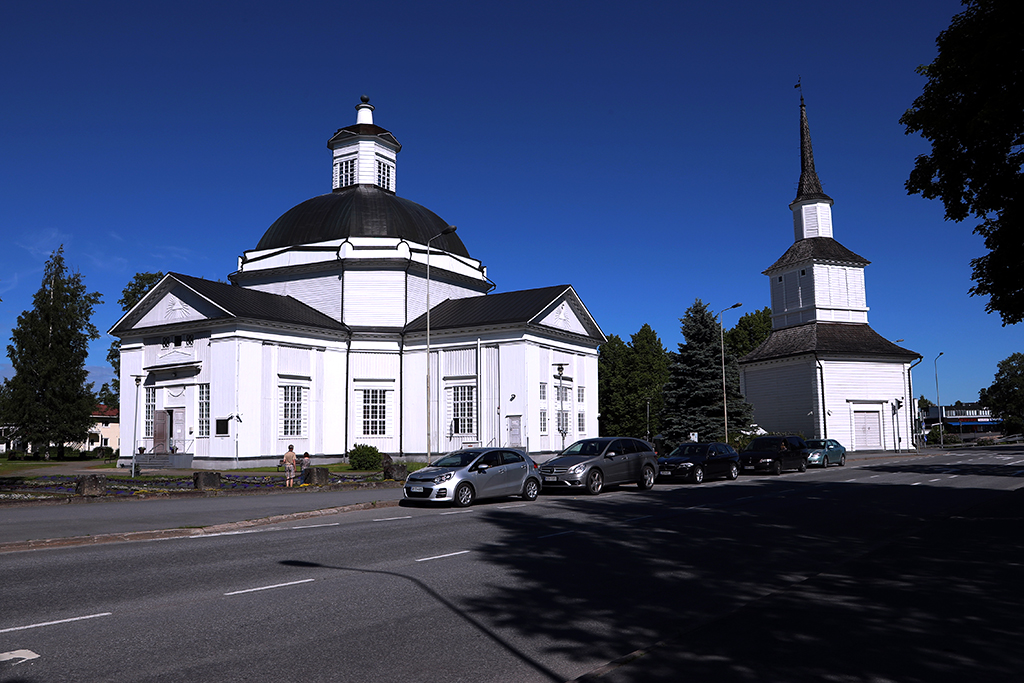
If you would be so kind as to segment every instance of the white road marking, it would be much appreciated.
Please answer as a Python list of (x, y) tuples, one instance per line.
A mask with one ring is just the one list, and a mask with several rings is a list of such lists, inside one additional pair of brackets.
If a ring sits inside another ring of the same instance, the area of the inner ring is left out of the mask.
[(624, 521), (623, 523), (630, 523), (646, 519), (653, 517), (653, 515), (647, 515), (649, 516), (645, 516), (629, 519)]
[(569, 531), (565, 531), (538, 537), (538, 539), (544, 539), (564, 535), (568, 534), (575, 533), (575, 531), (571, 530)]
[(224, 593), (225, 596), (230, 596), (247, 593), (260, 591), (306, 583), (314, 581), (316, 579), (307, 579), (296, 581), (254, 588)]
[(26, 649), (22, 649), (8, 652), (0, 653), (0, 661), (21, 660), (13, 662), (16, 665), (39, 657), (41, 656), (36, 653)]
[(201, 534), (193, 536), (189, 536), (188, 538), (196, 539), (209, 538), (231, 535), (238, 535), (254, 533), (260, 533), (265, 531), (268, 529), (250, 529), (246, 530), (242, 530), (222, 532), (205, 534)]
[(921, 484), (924, 482), (915, 482), (910, 485), (912, 486), (916, 486)]
[(411, 516), (403, 516), (399, 517), (385, 518), (380, 518), (374, 519), (371, 521), (375, 522), (392, 521), (396, 520), (411, 519)]
[(472, 512), (472, 510), (459, 510), (457, 511), (453, 511), (441, 513), (439, 514), (443, 515), (449, 515), (467, 513)]
[(469, 553), (469, 550), (465, 550), (452, 553), (442, 555), (416, 559), (415, 561), (419, 562), (445, 558), (459, 555)]
[(929, 484), (930, 483), (941, 481), (941, 478), (935, 478), (937, 479), (933, 479), (929, 480)]
[(517, 504), (502, 506), (500, 506), (496, 509), (509, 509), (521, 507), (524, 507), (528, 504), (524, 503), (519, 503), (521, 504)]
[(325, 523), (323, 524), (308, 525), (298, 526), (293, 526), (292, 529), (300, 529), (315, 528), (337, 526), (341, 523)]
[(4, 629), (0, 629), (0, 634), (10, 632), (60, 624), (90, 619), (107, 616), (109, 616), (113, 613), (108, 612), (54, 621), (47, 622), (17, 627), (13, 627)]

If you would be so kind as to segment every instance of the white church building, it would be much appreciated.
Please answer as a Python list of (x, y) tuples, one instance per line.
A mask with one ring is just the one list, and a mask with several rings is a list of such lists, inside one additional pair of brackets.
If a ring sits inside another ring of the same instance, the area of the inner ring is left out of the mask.
[(341, 457), (357, 444), (369, 444), (390, 455), (418, 458), (471, 445), (520, 447), (534, 454), (554, 453), (578, 438), (598, 435), (597, 348), (606, 338), (570, 284), (494, 294), (485, 265), (472, 257), (453, 227), (426, 208), (396, 195), (398, 139), (372, 121), (374, 108), (363, 96), (355, 124), (341, 129), (331, 138), (333, 191), (303, 202), (284, 213), (240, 259), (227, 284), (170, 272), (109, 330), (121, 340), (121, 462), (138, 452), (171, 454), (175, 465), (222, 470), (275, 463), (290, 445), (319, 459)]
[(793, 213), (795, 243), (764, 272), (770, 281), (773, 332), (763, 344), (740, 360), (741, 390), (754, 408), (754, 422), (769, 432), (801, 433), (807, 438), (832, 438), (852, 450), (904, 450), (913, 449), (913, 411), (911, 367), (921, 356), (880, 336), (869, 326), (864, 273), (869, 261), (843, 246), (833, 238), (832, 199), (824, 193), (815, 170), (805, 104), (800, 98), (801, 172), (797, 197), (789, 206)]

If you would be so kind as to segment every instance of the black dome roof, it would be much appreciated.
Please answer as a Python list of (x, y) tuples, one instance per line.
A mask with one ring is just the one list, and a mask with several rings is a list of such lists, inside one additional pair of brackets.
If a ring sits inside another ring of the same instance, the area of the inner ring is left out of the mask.
[[(307, 200), (290, 209), (273, 223), (256, 246), (257, 251), (355, 237), (397, 237), (423, 245), (450, 225), (427, 208), (386, 191), (374, 185), (365, 184), (352, 186)], [(469, 257), (469, 253), (458, 236), (454, 233), (438, 237), (430, 246), (458, 255)]]

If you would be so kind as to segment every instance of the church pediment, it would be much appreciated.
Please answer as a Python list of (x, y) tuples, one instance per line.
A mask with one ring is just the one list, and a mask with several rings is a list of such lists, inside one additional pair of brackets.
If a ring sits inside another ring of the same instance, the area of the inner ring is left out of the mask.
[(590, 333), (566, 298), (562, 298), (562, 300), (554, 304), (551, 308), (537, 323), (538, 325), (552, 328), (562, 331), (567, 331), (586, 336)]
[(211, 304), (183, 286), (178, 285), (154, 301), (149, 309), (133, 327), (138, 328), (144, 328), (225, 317), (224, 311)]

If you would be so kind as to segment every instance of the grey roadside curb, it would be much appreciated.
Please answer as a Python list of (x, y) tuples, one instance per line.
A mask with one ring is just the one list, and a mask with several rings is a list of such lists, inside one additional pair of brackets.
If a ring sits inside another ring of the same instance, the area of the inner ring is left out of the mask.
[(195, 537), (226, 533), (295, 520), (307, 519), (361, 510), (400, 506), (401, 500), (375, 501), (267, 517), (195, 528), (180, 528), (133, 532), (127, 532), (49, 539), (43, 539), (0, 543), (0, 554), (14, 552), (53, 548), (61, 548), (112, 543)]

